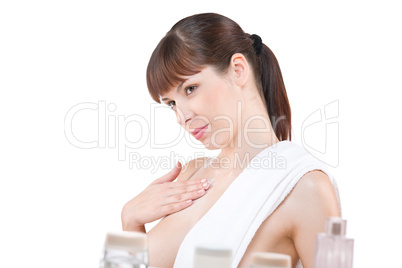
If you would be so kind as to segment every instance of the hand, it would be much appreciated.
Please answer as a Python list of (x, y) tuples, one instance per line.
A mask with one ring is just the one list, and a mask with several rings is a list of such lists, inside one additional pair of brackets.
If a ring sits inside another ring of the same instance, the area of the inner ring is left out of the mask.
[(174, 169), (160, 178), (154, 181), (143, 191), (124, 205), (121, 216), (122, 220), (123, 230), (129, 231), (138, 230), (143, 230), (146, 223), (152, 222), (161, 218), (164, 216), (183, 210), (191, 205), (193, 200), (197, 199), (204, 195), (206, 190), (210, 187), (206, 179), (201, 179), (173, 182), (179, 174), (182, 168), (182, 167), (179, 161)]

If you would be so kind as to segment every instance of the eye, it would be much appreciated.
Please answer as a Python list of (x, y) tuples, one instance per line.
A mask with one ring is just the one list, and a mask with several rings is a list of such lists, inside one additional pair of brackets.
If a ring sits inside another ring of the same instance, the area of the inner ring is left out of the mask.
[(191, 94), (193, 90), (194, 91), (197, 87), (195, 86), (190, 86), (185, 89), (187, 95)]
[(172, 109), (174, 109), (175, 103), (175, 101), (170, 101), (166, 104)]

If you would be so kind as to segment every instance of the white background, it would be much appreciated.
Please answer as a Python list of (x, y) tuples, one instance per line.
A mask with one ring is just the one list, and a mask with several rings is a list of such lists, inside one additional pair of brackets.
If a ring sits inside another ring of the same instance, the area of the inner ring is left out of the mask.
[[(168, 167), (130, 168), (128, 159), (119, 161), (117, 148), (108, 140), (103, 148), (85, 149), (74, 147), (65, 135), (65, 118), (71, 108), (80, 103), (115, 105), (116, 111), (106, 111), (111, 121), (137, 114), (153, 126), (156, 137), (161, 141), (174, 140), (180, 130), (171, 111), (159, 108), (155, 118), (150, 115), (152, 99), (148, 95), (145, 80), (145, 72), (149, 57), (158, 42), (174, 23), (186, 16), (203, 12), (217, 12), (232, 18), (248, 33), (257, 33), (276, 55), (281, 66), (293, 113), (293, 141), (302, 145), (307, 143), (317, 148), (327, 143), (329, 147), (319, 155), (328, 163), (339, 184), (344, 218), (348, 220), (348, 236), (355, 239), (355, 267), (395, 267), (399, 261), (402, 219), (401, 214), (400, 174), (401, 130), (400, 124), (401, 108), (400, 94), (402, 90), (401, 73), (402, 52), (400, 9), (396, 1), (339, 1), (331, 3), (297, 1), (237, 1), (167, 1), (140, 3), (132, 1), (84, 1), (2, 1), (0, 5), (0, 180), (0, 251), (2, 267), (97, 267), (105, 234), (109, 231), (120, 230), (120, 214), (122, 206), (153, 180), (169, 171), (174, 162)], [(197, 152), (216, 154), (191, 146), (184, 137), (179, 143), (167, 149), (153, 149), (149, 139), (141, 148), (125, 150), (145, 157), (182, 157), (182, 163), (196, 156)], [(92, 141), (98, 138), (98, 111), (87, 110), (76, 114), (71, 127), (75, 136), (82, 141)], [(145, 139), (152, 133), (135, 122), (117, 130), (115, 143)], [(302, 140), (303, 123), (314, 113), (332, 103), (329, 107), (336, 116), (329, 121), (334, 124), (326, 125), (325, 119), (310, 128)], [(115, 131), (112, 124), (106, 124), (107, 132)]]

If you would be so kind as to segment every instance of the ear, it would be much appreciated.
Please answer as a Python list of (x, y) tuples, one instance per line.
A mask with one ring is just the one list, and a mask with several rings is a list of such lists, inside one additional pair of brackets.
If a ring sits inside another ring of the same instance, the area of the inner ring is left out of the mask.
[(233, 76), (234, 80), (238, 86), (242, 86), (246, 84), (249, 74), (249, 66), (247, 61), (244, 55), (240, 53), (236, 53), (231, 57), (230, 66), (230, 71)]

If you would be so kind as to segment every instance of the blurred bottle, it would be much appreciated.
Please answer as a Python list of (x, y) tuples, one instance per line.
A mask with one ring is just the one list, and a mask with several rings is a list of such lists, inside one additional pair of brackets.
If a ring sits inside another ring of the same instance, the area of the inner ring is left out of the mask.
[(232, 260), (232, 252), (230, 248), (214, 245), (214, 246), (211, 245), (207, 246), (197, 246), (195, 250), (194, 263), (194, 268), (230, 268)]
[(326, 229), (325, 233), (321, 233), (317, 235), (316, 240), (315, 263), (315, 268), (353, 268), (353, 252), (354, 240), (352, 239), (346, 238), (346, 221), (341, 218), (337, 217), (329, 217), (326, 222)]
[(115, 232), (107, 233), (105, 241), (103, 255), (102, 259), (100, 263), (100, 268), (148, 268), (148, 246), (146, 233), (121, 231), (122, 232)]
[(291, 257), (288, 255), (276, 253), (266, 252), (252, 252), (251, 257), (250, 268), (291, 268)]

